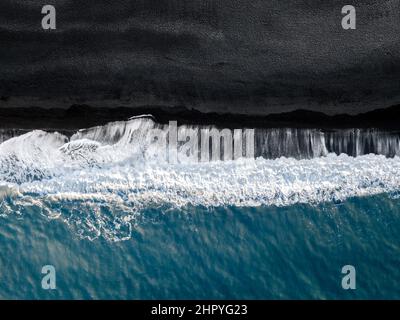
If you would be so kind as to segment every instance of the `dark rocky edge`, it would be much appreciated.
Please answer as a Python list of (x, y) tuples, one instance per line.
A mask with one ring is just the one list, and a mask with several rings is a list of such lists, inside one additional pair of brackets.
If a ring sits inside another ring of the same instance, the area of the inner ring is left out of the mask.
[(67, 109), (46, 109), (37, 107), (25, 108), (0, 108), (0, 129), (38, 129), (66, 131), (92, 127), (114, 121), (126, 120), (133, 116), (145, 114), (152, 114), (159, 123), (167, 123), (171, 120), (177, 120), (179, 125), (213, 125), (226, 128), (305, 128), (334, 129), (359, 128), (375, 128), (387, 131), (393, 131), (400, 130), (400, 105), (393, 106), (388, 108), (380, 109), (356, 115), (341, 114), (332, 116), (319, 112), (300, 110), (284, 113), (277, 113), (264, 116), (259, 116), (239, 114), (204, 113), (182, 107), (147, 106), (132, 108), (125, 107), (109, 108), (98, 108), (85, 105), (74, 105)]

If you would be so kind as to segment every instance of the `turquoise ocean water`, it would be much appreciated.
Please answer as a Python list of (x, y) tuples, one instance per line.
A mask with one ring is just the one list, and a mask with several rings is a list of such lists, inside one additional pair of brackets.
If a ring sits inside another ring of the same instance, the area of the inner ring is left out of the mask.
[[(34, 130), (0, 143), (0, 299), (367, 299), (400, 298), (400, 157), (396, 154), (400, 143), (394, 138), (388, 139), (372, 133), (365, 138), (344, 133), (337, 140), (338, 145), (350, 146), (356, 156), (327, 152), (325, 138), (317, 131), (305, 131), (297, 141), (291, 130), (286, 130), (284, 137), (272, 135), (263, 148), (272, 151), (288, 151), (288, 156), (271, 159), (260, 157), (221, 161), (197, 162), (183, 149), (178, 149), (179, 162), (165, 161), (161, 147), (145, 141), (146, 134), (154, 129), (165, 135), (169, 130), (148, 118), (135, 118), (79, 131), (70, 138), (59, 133)], [(56, 272), (56, 290), (42, 290), (42, 266), (53, 265)], [(342, 290), (342, 268), (350, 264), (356, 269), (356, 290)], [(364, 154), (365, 145), (374, 145), (378, 154)], [(177, 130), (185, 136), (194, 128), (182, 126)], [(394, 157), (385, 157), (385, 150), (395, 150)], [(289, 154), (301, 155), (304, 149), (309, 150), (299, 160)]]
[[(387, 195), (356, 197), (337, 204), (331, 203), (312, 205), (303, 204), (284, 207), (264, 206), (256, 208), (227, 207), (223, 208), (187, 207), (180, 210), (170, 210), (166, 212), (159, 208), (143, 212), (128, 241), (110, 242), (101, 237), (92, 241), (77, 236), (76, 232), (58, 219), (51, 220), (32, 209), (27, 208), (21, 215), (8, 215), (0, 218), (0, 298), (5, 299), (367, 299), (400, 298), (399, 284), (400, 280), (400, 200)], [(57, 290), (45, 290), (41, 288), (41, 267), (47, 264), (55, 265), (57, 278)], [(356, 266), (357, 290), (343, 290), (341, 286), (341, 267), (347, 264)]]

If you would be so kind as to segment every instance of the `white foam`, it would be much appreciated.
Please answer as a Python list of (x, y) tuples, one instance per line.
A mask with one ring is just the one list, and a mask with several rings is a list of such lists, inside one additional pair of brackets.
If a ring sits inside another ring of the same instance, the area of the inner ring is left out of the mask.
[(304, 160), (282, 158), (274, 160), (256, 159), (242, 159), (235, 161), (222, 161), (198, 164), (180, 164), (138, 163), (126, 161), (122, 163), (108, 164), (102, 167), (94, 166), (66, 167), (64, 172), (60, 167), (49, 177), (18, 183), (6, 183), (24, 194), (34, 194), (41, 198), (64, 200), (78, 199), (104, 202), (109, 201), (139, 208), (144, 208), (151, 205), (170, 205), (178, 208), (187, 205), (218, 206), (250, 206), (271, 205), (284, 206), (299, 203), (315, 203), (329, 201), (343, 200), (349, 197), (362, 196), (395, 191), (400, 189), (400, 158), (387, 158), (383, 156), (371, 155), (356, 157), (330, 155), (326, 157)]
[[(189, 205), (210, 207), (225, 206), (285, 206), (301, 203), (315, 203), (344, 200), (350, 197), (363, 196), (400, 191), (400, 157), (388, 158), (381, 155), (369, 155), (354, 157), (332, 155), (306, 160), (283, 158), (268, 160), (262, 158), (202, 163), (184, 163), (170, 164), (153, 158), (149, 161), (143, 154), (142, 138), (145, 130), (155, 125), (151, 119), (135, 119), (123, 124), (81, 131), (68, 142), (66, 137), (59, 134), (36, 131), (8, 140), (0, 145), (0, 211), (4, 214), (23, 211), (25, 207), (35, 207), (49, 218), (60, 218), (79, 229), (80, 234), (91, 239), (103, 235), (112, 240), (128, 239), (132, 222), (142, 210), (153, 207), (182, 208)], [(112, 143), (109, 137), (119, 129), (118, 138)]]
[(400, 157), (388, 158), (377, 155), (368, 155), (356, 157), (330, 155), (323, 157), (306, 160), (298, 160), (287, 158), (268, 160), (262, 158), (254, 159), (240, 159), (236, 161), (221, 161), (206, 163), (194, 163), (168, 164), (163, 157), (154, 157), (158, 150), (152, 150), (153, 157), (148, 158), (143, 150), (150, 147), (145, 140), (146, 132), (158, 126), (151, 118), (135, 118), (131, 120), (111, 123), (104, 126), (81, 130), (69, 140), (59, 133), (48, 133), (37, 130), (9, 140), (0, 145), (0, 183), (14, 186), (24, 193), (31, 193), (43, 196), (58, 196), (76, 194), (85, 197), (89, 194), (114, 197), (121, 193), (125, 202), (131, 201), (144, 207), (148, 203), (165, 203), (177, 206), (187, 205), (222, 206), (226, 205), (245, 206), (270, 205), (290, 205), (296, 203), (320, 202), (391, 191), (400, 187)]

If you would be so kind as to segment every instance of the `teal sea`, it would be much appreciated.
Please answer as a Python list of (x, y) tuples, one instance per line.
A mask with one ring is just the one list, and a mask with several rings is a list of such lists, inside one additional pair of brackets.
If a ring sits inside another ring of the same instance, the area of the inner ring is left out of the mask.
[[(132, 230), (131, 239), (112, 243), (100, 237), (91, 241), (77, 236), (76, 231), (58, 219), (50, 219), (44, 216), (33, 207), (20, 215), (7, 215), (0, 218), (0, 299), (387, 299), (400, 299), (399, 285), (400, 281), (400, 200), (392, 195), (383, 194), (369, 197), (355, 197), (339, 203), (323, 203), (316, 205), (300, 204), (284, 207), (269, 206), (253, 207), (231, 207), (208, 208), (200, 206), (190, 206), (177, 210), (150, 209), (143, 212)], [(341, 286), (341, 267), (348, 264), (356, 268), (357, 290), (343, 290)], [(41, 267), (48, 264), (55, 265), (57, 289), (53, 290), (41, 289)]]
[[(0, 144), (0, 299), (371, 299), (400, 299), (400, 144), (397, 138), (371, 133), (362, 137), (356, 131), (339, 133), (334, 144), (356, 156), (330, 151), (326, 143), (332, 141), (316, 130), (304, 130), (299, 136), (291, 130), (262, 133), (265, 141), (258, 148), (271, 155), (277, 151), (287, 156), (265, 157), (241, 157), (233, 159), (199, 162), (182, 146), (177, 149), (177, 161), (165, 160), (162, 147), (145, 139), (146, 135), (155, 129), (161, 136), (169, 134), (168, 126), (158, 124), (150, 117), (138, 117), (80, 131), (69, 137), (59, 133), (36, 130), (9, 138)], [(342, 268), (348, 265), (354, 266), (356, 290), (343, 290), (342, 285)], [(56, 278), (55, 289), (42, 289), (43, 266), (54, 266)], [(179, 133), (188, 136), (193, 128), (181, 125)], [(366, 153), (374, 145), (376, 153)]]

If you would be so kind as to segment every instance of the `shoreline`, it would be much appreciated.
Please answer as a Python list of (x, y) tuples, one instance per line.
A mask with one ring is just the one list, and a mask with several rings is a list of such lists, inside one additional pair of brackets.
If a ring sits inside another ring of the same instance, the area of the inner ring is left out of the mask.
[(23, 108), (0, 108), (0, 129), (5, 130), (9, 129), (30, 130), (40, 129), (45, 130), (62, 130), (66, 132), (103, 125), (110, 122), (125, 121), (132, 117), (147, 114), (152, 115), (158, 123), (165, 124), (174, 120), (180, 125), (212, 125), (223, 128), (307, 128), (327, 130), (365, 128), (393, 131), (400, 130), (400, 105), (389, 107), (355, 115), (342, 114), (336, 115), (329, 115), (319, 112), (300, 110), (290, 112), (270, 114), (265, 116), (225, 113), (204, 113), (182, 107), (147, 106), (131, 108), (126, 107), (106, 108), (98, 108), (85, 105), (73, 105), (67, 109), (44, 109), (39, 107)]

